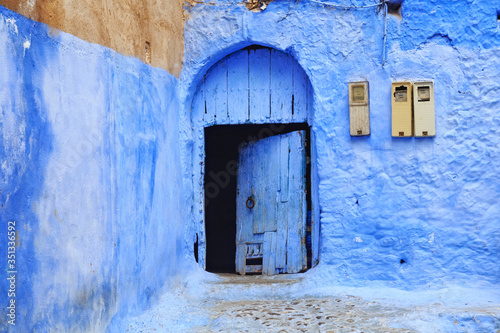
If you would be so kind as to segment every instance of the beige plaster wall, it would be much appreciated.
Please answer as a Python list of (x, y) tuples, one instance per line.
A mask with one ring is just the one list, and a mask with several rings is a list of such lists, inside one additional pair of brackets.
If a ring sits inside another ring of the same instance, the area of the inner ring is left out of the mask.
[(183, 41), (183, 0), (149, 0), (143, 1), (129, 0), (0, 0), (1, 5), (32, 19), (41, 22), (90, 42), (99, 44), (113, 49), (127, 56), (134, 56), (153, 66), (162, 68), (178, 77), (182, 64), (184, 46)]

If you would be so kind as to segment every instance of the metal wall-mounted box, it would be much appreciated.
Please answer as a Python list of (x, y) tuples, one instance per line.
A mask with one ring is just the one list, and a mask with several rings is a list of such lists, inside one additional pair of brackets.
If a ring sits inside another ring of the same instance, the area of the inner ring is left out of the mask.
[(370, 135), (370, 125), (369, 102), (369, 87), (368, 82), (365, 81), (361, 82), (350, 82), (348, 86), (349, 88), (349, 104), (350, 126), (350, 136), (363, 136)]
[(391, 89), (392, 111), (392, 137), (410, 137), (413, 135), (412, 126), (412, 82), (394, 82)]
[(414, 99), (413, 103), (414, 117), (414, 136), (419, 137), (431, 137), (436, 135), (435, 122), (435, 113), (434, 90), (433, 82), (415, 82), (413, 85), (413, 93)]

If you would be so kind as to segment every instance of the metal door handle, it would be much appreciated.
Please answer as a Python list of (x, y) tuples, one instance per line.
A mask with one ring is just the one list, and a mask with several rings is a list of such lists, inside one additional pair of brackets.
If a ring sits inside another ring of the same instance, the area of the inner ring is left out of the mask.
[(249, 197), (248, 196), (246, 203), (246, 207), (250, 209), (254, 208), (255, 204), (255, 200), (253, 195)]

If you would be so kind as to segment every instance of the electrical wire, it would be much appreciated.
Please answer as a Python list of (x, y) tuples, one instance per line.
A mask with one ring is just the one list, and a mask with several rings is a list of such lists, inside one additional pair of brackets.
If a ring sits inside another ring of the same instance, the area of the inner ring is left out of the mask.
[(295, 7), (298, 4), (299, 0), (296, 0), (295, 3), (288, 11), (285, 15), (284, 17), (277, 21), (277, 23), (279, 23), (284, 20), (290, 15), (292, 11)]
[[(360, 6), (349, 6), (334, 4), (327, 2), (316, 0), (310, 0), (308, 1), (312, 2), (332, 7), (342, 9), (348, 10), (351, 9), (359, 9), (375, 7), (380, 6), (390, 1), (388, 0), (380, 1), (379, 3), (375, 4)], [(213, 5), (224, 5), (243, 4), (247, 4), (251, 3), (246, 1), (230, 2), (209, 2), (197, 0), (191, 0), (190, 2), (198, 4)]]
[(210, 2), (195, 0), (191, 0), (187, 2), (189, 3), (190, 2), (192, 3), (208, 5), (217, 6), (223, 5), (228, 6), (230, 6), (234, 4), (244, 4), (249, 3), (244, 1), (240, 2)]
[(382, 54), (383, 59), (382, 63), (382, 67), (384, 67), (386, 63), (386, 48), (387, 30), (387, 23), (388, 7), (387, 2), (388, 1), (384, 2), (384, 26), (383, 45), (383, 56)]
[(328, 6), (336, 8), (348, 10), (351, 9), (359, 9), (375, 7), (380, 6), (385, 4), (390, 1), (388, 0), (380, 1), (379, 3), (375, 4), (360, 6), (349, 6), (333, 4), (332, 3), (316, 0), (310, 0), (308, 1), (312, 2)]

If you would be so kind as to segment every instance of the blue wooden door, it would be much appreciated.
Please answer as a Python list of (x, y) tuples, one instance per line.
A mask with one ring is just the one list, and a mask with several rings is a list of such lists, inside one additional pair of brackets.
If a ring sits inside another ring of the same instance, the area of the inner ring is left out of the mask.
[(281, 273), (296, 273), (307, 268), (307, 254), (305, 244), (305, 232), (307, 208), (306, 199), (306, 185), (305, 174), (306, 166), (305, 143), (305, 131), (296, 131), (286, 134), (273, 136), (248, 144), (240, 149), (239, 166), (237, 180), (237, 203), (236, 268), (237, 272), (243, 275), (247, 273), (261, 273), (265, 275), (271, 275)]

